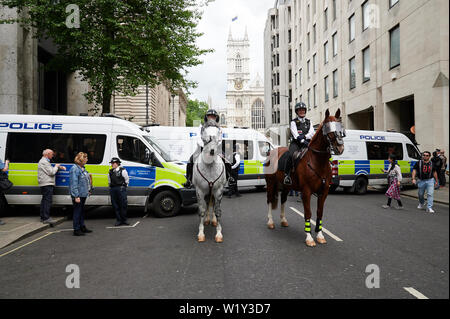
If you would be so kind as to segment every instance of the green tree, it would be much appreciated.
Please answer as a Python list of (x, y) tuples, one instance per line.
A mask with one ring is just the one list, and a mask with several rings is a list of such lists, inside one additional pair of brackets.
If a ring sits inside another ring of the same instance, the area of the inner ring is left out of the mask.
[(198, 57), (213, 50), (203, 50), (196, 46), (196, 39), (203, 34), (196, 32), (196, 27), (201, 17), (201, 8), (207, 5), (211, 0), (95, 0), (0, 0), (0, 5), (17, 8), (19, 14), (17, 19), (2, 19), (0, 23), (18, 23), (32, 31), (35, 38), (51, 38), (59, 50), (49, 67), (71, 72), (78, 71), (82, 80), (89, 82), (91, 90), (85, 95), (89, 102), (102, 107), (102, 113), (109, 113), (112, 94), (135, 95), (139, 85), (147, 84), (151, 87), (165, 81), (175, 87), (181, 87), (187, 90), (191, 87), (195, 87), (196, 83), (186, 79), (187, 69), (202, 63)]
[(205, 113), (207, 112), (208, 108), (208, 104), (205, 102), (201, 102), (197, 100), (189, 100), (188, 103), (187, 107), (186, 122), (186, 126), (190, 127), (194, 126), (194, 121), (197, 120), (203, 121)]

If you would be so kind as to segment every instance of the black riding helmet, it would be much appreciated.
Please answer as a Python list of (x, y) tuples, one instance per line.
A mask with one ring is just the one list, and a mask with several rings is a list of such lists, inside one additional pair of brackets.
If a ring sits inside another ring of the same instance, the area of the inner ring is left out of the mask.
[(217, 111), (213, 109), (209, 109), (206, 113), (204, 117), (204, 121), (206, 124), (208, 115), (214, 115), (216, 118), (216, 122), (219, 123), (219, 119), (220, 117)]
[(110, 162), (110, 164), (115, 163), (119, 164), (120, 166), (121, 162), (120, 159), (116, 157), (113, 157)]
[(307, 110), (307, 107), (305, 103), (301, 102), (300, 102), (296, 104), (295, 107), (295, 112), (297, 115), (297, 111), (301, 109), (304, 109), (306, 114)]

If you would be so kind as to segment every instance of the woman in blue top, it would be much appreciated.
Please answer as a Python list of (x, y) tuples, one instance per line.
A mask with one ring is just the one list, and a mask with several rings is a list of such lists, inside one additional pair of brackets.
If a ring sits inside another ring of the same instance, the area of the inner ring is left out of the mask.
[(88, 158), (86, 153), (80, 152), (75, 158), (75, 163), (70, 170), (70, 184), (69, 188), (70, 194), (72, 198), (73, 208), (73, 222), (74, 236), (82, 236), (86, 233), (92, 232), (91, 230), (87, 229), (84, 223), (84, 208), (85, 202), (87, 198), (90, 194), (91, 184), (90, 176), (85, 168)]

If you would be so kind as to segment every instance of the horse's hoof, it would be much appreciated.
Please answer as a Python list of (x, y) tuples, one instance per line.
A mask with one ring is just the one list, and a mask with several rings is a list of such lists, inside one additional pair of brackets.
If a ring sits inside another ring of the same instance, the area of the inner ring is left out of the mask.
[(198, 236), (198, 242), (205, 242), (205, 237), (203, 234), (202, 236)]
[(281, 221), (281, 226), (284, 227), (288, 227), (289, 226), (287, 221), (283, 221), (282, 223)]
[(223, 241), (223, 237), (217, 237), (216, 235), (215, 239), (216, 243), (222, 243)]
[(314, 240), (308, 241), (307, 239), (306, 244), (308, 247), (315, 247), (316, 245), (315, 241)]
[(204, 224), (204, 226), (208, 226), (210, 223), (210, 221), (205, 221)]
[(325, 244), (328, 242), (324, 239), (326, 238), (316, 238), (317, 242), (320, 244)]
[(213, 221), (212, 224), (213, 227), (217, 227), (217, 225), (218, 223)]
[(270, 229), (274, 229), (275, 227), (275, 225), (273, 224), (268, 224), (268, 228)]

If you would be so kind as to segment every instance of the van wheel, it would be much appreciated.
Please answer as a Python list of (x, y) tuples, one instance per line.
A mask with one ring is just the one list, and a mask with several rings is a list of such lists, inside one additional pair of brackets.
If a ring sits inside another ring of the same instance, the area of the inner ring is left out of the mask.
[(172, 191), (167, 191), (167, 190), (159, 193), (153, 198), (152, 205), (154, 209), (154, 212), (156, 216), (161, 218), (172, 217), (178, 214), (181, 206), (180, 200), (177, 194)]
[(354, 187), (355, 194), (362, 195), (366, 194), (367, 190), (368, 182), (366, 178), (364, 177), (358, 177), (355, 182)]

